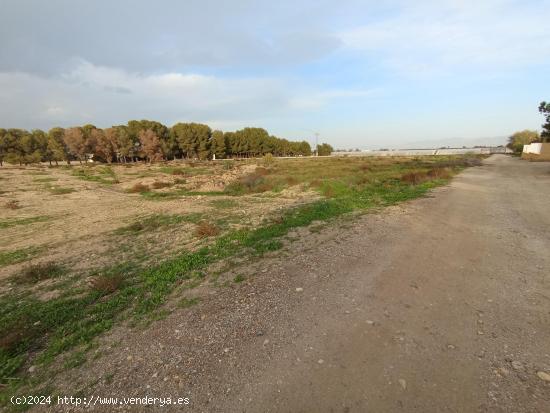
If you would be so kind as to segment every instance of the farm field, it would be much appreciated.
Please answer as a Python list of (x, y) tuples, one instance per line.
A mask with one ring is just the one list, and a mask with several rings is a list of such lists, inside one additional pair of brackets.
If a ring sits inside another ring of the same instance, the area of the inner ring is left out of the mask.
[(215, 289), (242, 282), (242, 278), (231, 273), (231, 268), (243, 261), (274, 254), (285, 245), (292, 242), (292, 232), (298, 228), (322, 226), (326, 221), (342, 216), (352, 216), (421, 196), (432, 188), (442, 185), (465, 167), (478, 165), (481, 158), (465, 155), (415, 158), (317, 158), (234, 160), (211, 162), (175, 162), (98, 165), (91, 164), (49, 167), (44, 165), (26, 167), (2, 166), (0, 173), (0, 377), (10, 378), (2, 385), (3, 403), (8, 394), (26, 391), (51, 391), (51, 381), (56, 375), (84, 364), (90, 356), (99, 357), (100, 336), (122, 323), (140, 329), (176, 309), (188, 308), (203, 299), (205, 286)]

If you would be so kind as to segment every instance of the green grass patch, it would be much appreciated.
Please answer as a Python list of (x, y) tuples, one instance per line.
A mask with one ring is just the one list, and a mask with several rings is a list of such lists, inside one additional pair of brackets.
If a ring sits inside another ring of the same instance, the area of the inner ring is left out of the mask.
[(117, 178), (116, 174), (113, 169), (109, 166), (103, 166), (99, 167), (93, 166), (86, 166), (84, 167), (80, 167), (72, 170), (72, 175), (80, 179), (87, 181), (97, 182), (103, 184), (110, 185), (120, 182)]
[(34, 177), (33, 182), (41, 183), (54, 182), (58, 180), (57, 178), (49, 177), (44, 177), (42, 178), (35, 178)]
[(203, 214), (197, 213), (193, 213), (184, 215), (174, 214), (156, 214), (137, 219), (131, 224), (113, 231), (118, 235), (123, 235), (133, 233), (149, 232), (154, 231), (162, 227), (177, 225), (183, 223), (198, 223), (203, 218)]
[(33, 216), (35, 217), (17, 218), (9, 218), (0, 220), (0, 229), (3, 229), (15, 226), (23, 225), (27, 225), (40, 222), (46, 222), (52, 218), (48, 216)]
[(240, 204), (236, 201), (231, 199), (216, 199), (211, 201), (210, 200), (210, 205), (218, 209), (229, 209), (237, 207)]
[(11, 278), (12, 282), (19, 284), (33, 284), (44, 280), (58, 277), (65, 273), (66, 269), (62, 266), (52, 262), (46, 262), (48, 263), (43, 263), (31, 265), (24, 268), (21, 271)]
[(188, 308), (197, 304), (200, 302), (200, 298), (196, 297), (192, 298), (187, 298), (185, 297), (180, 300), (179, 299), (178, 306), (180, 308)]
[(0, 252), (0, 267), (9, 265), (29, 260), (38, 254), (42, 249), (38, 247), (27, 247), (29, 248), (16, 249), (18, 250), (4, 252)]
[(67, 187), (64, 187), (49, 185), (45, 188), (53, 195), (62, 195), (70, 193), (75, 192), (75, 189)]

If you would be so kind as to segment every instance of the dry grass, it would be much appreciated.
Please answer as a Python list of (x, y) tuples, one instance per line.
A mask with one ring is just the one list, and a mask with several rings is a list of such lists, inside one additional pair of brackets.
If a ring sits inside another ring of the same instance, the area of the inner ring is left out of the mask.
[(156, 181), (151, 184), (152, 188), (157, 189), (159, 189), (173, 186), (173, 183), (164, 181)]
[(149, 186), (144, 184), (140, 182), (135, 184), (130, 188), (129, 188), (127, 192), (132, 193), (140, 193), (149, 191)]
[(108, 276), (104, 275), (99, 275), (91, 279), (90, 284), (91, 289), (100, 293), (103, 295), (107, 295), (112, 293), (118, 290), (121, 286), (123, 282), (123, 277), (119, 273), (118, 274)]
[(6, 352), (10, 352), (17, 348), (20, 344), (22, 342), (28, 339), (33, 336), (33, 332), (32, 327), (23, 322), (20, 321), (10, 326), (2, 329), (0, 337), (0, 349)]
[(195, 235), (200, 238), (204, 238), (217, 235), (220, 231), (219, 228), (212, 224), (205, 221), (202, 221), (197, 224), (197, 226), (195, 230)]
[(429, 180), (427, 173), (422, 171), (416, 171), (414, 172), (410, 172), (402, 175), (400, 178), (401, 181), (407, 183), (411, 185), (417, 185)]
[(17, 209), (21, 208), (17, 200), (11, 200), (7, 202), (6, 201), (5, 208), (14, 210)]
[(31, 284), (39, 282), (48, 279), (56, 277), (62, 274), (65, 270), (63, 267), (53, 262), (47, 262), (45, 263), (41, 263), (28, 266), (22, 269), (22, 271), (14, 277), (13, 276), (13, 281), (18, 284)]
[(448, 179), (452, 177), (450, 170), (447, 168), (441, 168), (437, 167), (431, 169), (427, 172), (427, 176), (432, 179)]

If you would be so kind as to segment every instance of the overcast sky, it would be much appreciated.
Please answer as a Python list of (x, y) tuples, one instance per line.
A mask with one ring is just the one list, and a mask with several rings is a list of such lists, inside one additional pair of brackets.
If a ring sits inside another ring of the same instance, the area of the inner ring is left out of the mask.
[(0, 127), (43, 128), (91, 123), (103, 128), (133, 119), (152, 119), (171, 125), (180, 121), (204, 122), (217, 129), (232, 130), (247, 126), (260, 126), (281, 137), (310, 140), (314, 131), (333, 146), (370, 148), (408, 146), (412, 143), (480, 143), (479, 138), (502, 137), (524, 128), (540, 129), (542, 118), (537, 111), (540, 100), (550, 100), (550, 1), (450, 0), (427, 1), (241, 0), (223, 1), (51, 0), (0, 0)]

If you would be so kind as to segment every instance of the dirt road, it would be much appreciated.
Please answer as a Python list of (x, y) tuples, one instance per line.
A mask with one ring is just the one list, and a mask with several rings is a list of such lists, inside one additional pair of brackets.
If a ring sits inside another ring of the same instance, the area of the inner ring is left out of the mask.
[[(544, 373), (550, 374), (550, 163), (530, 163), (495, 154), (481, 166), (464, 171), (447, 187), (436, 190), (431, 196), (309, 234), (296, 234), (300, 238), (291, 245), (286, 258), (273, 257), (242, 270), (247, 282), (213, 293), (198, 305), (169, 316), (146, 331), (117, 332), (121, 350), (104, 356), (88, 369), (100, 377), (93, 393), (115, 395), (183, 395), (191, 398), (190, 411), (227, 412), (550, 412), (550, 383)], [(114, 371), (114, 379), (103, 379)]]

